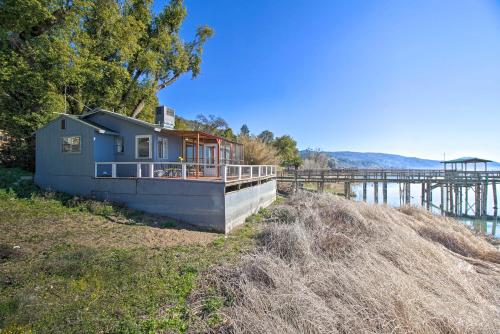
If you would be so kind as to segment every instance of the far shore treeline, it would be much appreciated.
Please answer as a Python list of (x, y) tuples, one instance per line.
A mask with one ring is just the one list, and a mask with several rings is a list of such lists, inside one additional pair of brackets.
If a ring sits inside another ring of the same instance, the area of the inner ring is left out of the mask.
[[(56, 117), (58, 113), (81, 114), (89, 108), (103, 108), (148, 121), (153, 121), (153, 111), (158, 104), (157, 93), (171, 85), (184, 74), (196, 79), (201, 70), (203, 47), (214, 32), (209, 26), (200, 25), (191, 40), (185, 41), (180, 37), (179, 32), (188, 12), (182, 0), (172, 0), (157, 13), (152, 12), (152, 1), (127, 0), (123, 1), (68, 0), (26, 1), (5, 0), (0, 2), (0, 130), (9, 140), (0, 150), (0, 162), (8, 166), (17, 166), (29, 169), (34, 169), (34, 131)], [(252, 135), (245, 124), (237, 136), (221, 117), (200, 115), (196, 120), (176, 119), (176, 127), (183, 129), (199, 129), (242, 141), (245, 146), (247, 163), (278, 163), (286, 165), (297, 165), (301, 162), (295, 140), (287, 135), (275, 138), (272, 132), (267, 130), (258, 135)]]

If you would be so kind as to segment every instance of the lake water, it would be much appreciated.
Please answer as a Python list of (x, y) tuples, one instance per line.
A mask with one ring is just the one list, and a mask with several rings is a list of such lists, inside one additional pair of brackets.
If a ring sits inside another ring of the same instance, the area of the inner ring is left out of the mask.
[[(496, 220), (472, 219), (459, 218), (463, 223), (477, 230), (490, 235), (494, 235), (496, 238), (500, 238), (500, 220), (497, 216)], [(390, 183), (387, 186), (387, 205), (394, 207), (399, 207), (403, 204), (400, 199), (400, 188), (398, 184)], [(413, 206), (421, 206), (421, 184), (411, 184), (410, 187), (411, 193), (410, 204)], [(363, 200), (363, 189), (362, 184), (352, 184), (352, 192), (356, 194), (355, 200)], [(493, 205), (493, 194), (491, 186), (489, 186), (488, 193), (488, 206), (487, 211), (488, 215), (493, 216), (494, 212)], [(374, 187), (373, 183), (367, 183), (367, 203), (374, 203)], [(438, 207), (441, 205), (440, 189), (437, 188), (432, 191), (432, 203)], [(474, 191), (469, 189), (468, 197), (469, 206), (473, 208), (474, 205)], [(379, 182), (379, 197), (378, 195), (379, 204), (383, 204), (382, 184)], [(430, 209), (435, 213), (440, 214), (440, 210), (436, 208)], [(500, 185), (497, 185), (497, 193), (500, 194)], [(469, 214), (473, 215), (473, 210), (469, 208)], [(465, 202), (465, 195), (463, 195), (463, 199)]]

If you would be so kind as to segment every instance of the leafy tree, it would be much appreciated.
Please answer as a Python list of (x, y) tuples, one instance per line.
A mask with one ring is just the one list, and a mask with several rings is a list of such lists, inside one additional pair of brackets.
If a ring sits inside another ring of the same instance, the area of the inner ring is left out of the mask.
[(200, 114), (197, 116), (197, 120), (192, 122), (192, 129), (209, 133), (216, 135), (220, 135), (229, 128), (228, 124), (223, 118), (212, 115), (207, 116)]
[(0, 127), (13, 137), (13, 144), (4, 151), (2, 158), (8, 156), (15, 160), (30, 152), (28, 139), (35, 130), (54, 117), (55, 112), (81, 113), (88, 107), (99, 107), (152, 121), (154, 108), (157, 104), (156, 93), (174, 83), (182, 74), (190, 73), (193, 78), (199, 75), (204, 42), (214, 33), (207, 25), (199, 27), (193, 40), (185, 42), (180, 38), (179, 31), (187, 14), (182, 0), (172, 0), (156, 15), (151, 10), (152, 0), (2, 0), (0, 4), (0, 111)]
[(305, 158), (303, 162), (303, 168), (306, 169), (323, 169), (328, 168), (330, 159), (327, 154), (323, 152), (320, 148), (312, 149), (307, 149), (305, 153)]
[(296, 141), (292, 137), (288, 135), (283, 135), (285, 136), (278, 137), (274, 140), (273, 145), (276, 149), (278, 151), (278, 155), (282, 164), (285, 165), (296, 165), (301, 159), (298, 150)]
[(273, 146), (263, 142), (259, 138), (252, 136), (240, 136), (240, 141), (244, 146), (244, 150), (245, 162), (252, 165), (265, 164), (279, 164), (279, 159), (277, 150)]
[(257, 136), (262, 142), (267, 143), (269, 144), (273, 142), (274, 138), (274, 133), (268, 130), (264, 130)]
[(250, 135), (250, 131), (247, 125), (245, 124), (243, 124), (240, 130), (240, 137), (249, 137)]

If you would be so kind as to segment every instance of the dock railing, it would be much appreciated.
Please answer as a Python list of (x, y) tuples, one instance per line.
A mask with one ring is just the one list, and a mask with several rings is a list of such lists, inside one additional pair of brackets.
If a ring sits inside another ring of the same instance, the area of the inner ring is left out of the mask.
[(276, 166), (272, 165), (244, 165), (199, 163), (181, 162), (95, 162), (95, 168), (94, 177), (99, 178), (149, 178), (172, 179), (197, 180), (208, 180), (224, 182), (243, 181), (249, 181), (262, 179), (276, 177), (277, 171)]

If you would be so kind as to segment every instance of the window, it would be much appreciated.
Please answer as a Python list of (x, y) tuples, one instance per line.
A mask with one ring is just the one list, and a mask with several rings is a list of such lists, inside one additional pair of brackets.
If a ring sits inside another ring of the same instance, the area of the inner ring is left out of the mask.
[(167, 138), (159, 137), (158, 140), (158, 158), (160, 159), (164, 159), (168, 158), (168, 140)]
[(138, 135), (140, 136), (136, 136), (136, 159), (144, 158), (149, 159), (151, 159), (152, 155), (151, 156), (152, 148), (151, 135)]
[(119, 136), (115, 137), (115, 142), (116, 152), (119, 153), (123, 153), (124, 151), (123, 141), (123, 137)]
[(61, 129), (66, 129), (66, 120), (65, 119), (61, 119)]
[(73, 136), (69, 137), (62, 137), (62, 152), (65, 153), (80, 153), (81, 151), (81, 140), (80, 136)]

